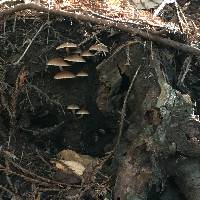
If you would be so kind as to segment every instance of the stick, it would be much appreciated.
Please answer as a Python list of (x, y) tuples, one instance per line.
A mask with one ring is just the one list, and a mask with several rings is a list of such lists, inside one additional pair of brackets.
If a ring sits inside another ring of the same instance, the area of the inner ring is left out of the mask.
[(108, 20), (92, 16), (88, 14), (75, 13), (75, 12), (64, 11), (53, 9), (55, 10), (50, 10), (46, 7), (30, 3), (31, 4), (21, 4), (17, 5), (13, 8), (3, 11), (0, 14), (0, 18), (9, 15), (13, 14), (13, 13), (27, 9), (31, 9), (36, 10), (42, 12), (48, 12), (53, 15), (59, 15), (73, 18), (77, 20), (85, 21), (94, 23), (109, 27), (116, 28), (121, 30), (127, 32), (143, 37), (145, 39), (153, 41), (162, 45), (170, 47), (192, 54), (196, 55), (200, 55), (200, 49), (178, 42), (174, 41), (170, 39), (159, 37), (158, 35), (154, 35), (149, 32), (145, 32), (139, 29), (140, 28), (135, 28), (129, 27), (124, 24), (118, 22), (118, 23), (111, 20)]
[(14, 193), (14, 192), (7, 188), (2, 185), (0, 185), (0, 189), (5, 191), (11, 194), (13, 198), (14, 196), (15, 198), (13, 199), (21, 199), (19, 195)]
[(127, 92), (124, 100), (123, 105), (121, 112), (120, 124), (118, 138), (117, 137), (117, 142), (115, 148), (116, 150), (118, 146), (119, 145), (123, 130), (124, 121), (125, 117), (127, 104), (128, 98), (130, 94), (132, 88), (135, 80), (139, 71), (139, 70), (141, 66), (139, 66), (135, 73), (134, 77), (133, 77), (130, 85)]
[(192, 61), (192, 57), (190, 56), (188, 56), (185, 60), (183, 64), (182, 69), (178, 77), (177, 85), (180, 87), (183, 87), (184, 85), (184, 81), (188, 72), (190, 71), (190, 67), (191, 67), (190, 65)]
[(23, 53), (19, 59), (14, 63), (12, 64), (17, 65), (18, 65), (22, 59), (25, 55), (28, 50), (32, 44), (33, 42), (40, 32), (44, 27), (47, 23), (44, 23), (39, 29), (36, 33), (32, 39)]

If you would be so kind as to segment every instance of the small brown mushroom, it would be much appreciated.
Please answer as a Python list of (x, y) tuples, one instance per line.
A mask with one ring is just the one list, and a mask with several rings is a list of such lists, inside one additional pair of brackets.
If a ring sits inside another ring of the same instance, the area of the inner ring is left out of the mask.
[(54, 79), (58, 79), (56, 80), (63, 79), (69, 79), (77, 77), (74, 75), (76, 74), (71, 73), (73, 72), (65, 71), (64, 71), (57, 73), (54, 77)]
[(78, 115), (80, 115), (79, 119), (80, 118), (82, 118), (84, 114), (85, 115), (89, 115), (90, 114), (88, 110), (82, 109), (81, 109), (75, 113)]
[(104, 53), (109, 52), (108, 47), (102, 43), (100, 43), (92, 45), (89, 49), (91, 51), (104, 52)]
[(80, 109), (80, 107), (79, 106), (75, 104), (70, 104), (72, 105), (68, 105), (67, 108), (67, 109), (72, 111), (73, 114), (75, 114), (75, 111)]
[(63, 59), (71, 62), (86, 62), (82, 57), (76, 54), (75, 54), (68, 56)]
[(56, 46), (56, 50), (58, 50), (64, 48), (77, 48), (77, 45), (73, 43), (70, 42), (66, 42), (62, 44), (57, 47)]
[(63, 68), (61, 67), (71, 66), (69, 63), (65, 62), (63, 58), (59, 57), (58, 58), (54, 58), (50, 59), (47, 63), (47, 65), (54, 66), (58, 66), (59, 67), (62, 72), (63, 70)]
[(85, 57), (89, 57), (96, 56), (94, 54), (87, 50), (83, 51), (80, 55), (80, 56)]
[(88, 75), (88, 73), (83, 71), (81, 71), (77, 73), (76, 76), (77, 77), (87, 77)]

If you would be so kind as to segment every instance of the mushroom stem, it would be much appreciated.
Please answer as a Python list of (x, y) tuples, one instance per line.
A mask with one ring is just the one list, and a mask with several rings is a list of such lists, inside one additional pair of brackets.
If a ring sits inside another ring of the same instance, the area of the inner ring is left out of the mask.
[(83, 118), (83, 114), (82, 114), (78, 117), (76, 118), (80, 119)]
[(72, 114), (75, 115), (76, 114), (75, 110), (72, 110)]
[(64, 71), (63, 67), (61, 66), (59, 66), (60, 71)]

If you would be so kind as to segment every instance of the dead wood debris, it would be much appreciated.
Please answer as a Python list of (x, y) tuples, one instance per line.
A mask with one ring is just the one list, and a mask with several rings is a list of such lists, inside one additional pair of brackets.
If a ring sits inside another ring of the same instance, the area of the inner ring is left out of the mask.
[[(167, 178), (162, 176), (161, 168), (159, 161), (172, 155), (176, 157), (183, 156), (193, 158), (198, 158), (200, 154), (199, 136), (200, 128), (199, 120), (193, 114), (191, 101), (188, 95), (182, 95), (168, 84), (166, 80), (166, 75), (161, 68), (161, 62), (159, 58), (160, 53), (152, 49), (152, 59), (150, 67), (141, 62), (140, 76), (136, 79), (129, 97), (127, 107), (133, 112), (128, 116), (126, 112), (126, 124), (129, 128), (124, 132), (117, 150), (117, 156), (115, 157), (119, 165), (114, 193), (115, 199), (144, 199), (148, 198), (147, 191), (151, 190), (154, 184), (159, 185), (159, 181), (164, 183)], [(97, 67), (101, 78), (101, 81), (111, 87), (107, 94), (107, 98), (113, 101), (118, 99), (117, 95), (111, 93), (116, 84), (112, 83), (121, 80), (117, 73), (110, 70), (111, 66), (115, 64), (112, 57)], [(138, 53), (141, 57), (145, 54), (141, 49), (139, 50), (140, 43), (134, 44), (130, 44), (130, 54), (135, 58), (130, 60), (130, 67), (125, 73), (132, 69), (137, 70), (137, 63)], [(122, 51), (112, 55), (116, 60), (125, 50), (118, 48)], [(190, 186), (196, 191), (196, 185), (187, 184), (185, 191), (188, 191)], [(152, 116), (145, 117), (144, 115), (155, 110), (156, 114)], [(186, 113), (183, 115), (183, 106)], [(178, 181), (180, 177), (176, 177), (175, 180)], [(125, 62), (118, 65), (124, 65)], [(114, 78), (112, 74), (116, 74)], [(149, 76), (149, 79), (144, 78)], [(189, 137), (189, 132), (192, 132)], [(106, 69), (108, 65), (110, 68)], [(109, 106), (104, 105), (105, 108)], [(119, 113), (122, 115), (123, 118), (123, 113)], [(189, 194), (185, 194), (187, 197)], [(198, 177), (196, 181), (198, 182)]]
[(200, 50), (191, 46), (171, 40), (167, 38), (163, 38), (157, 35), (154, 35), (149, 29), (148, 33), (143, 31), (138, 28), (130, 28), (122, 23), (117, 22), (110, 20), (103, 19), (96, 17), (92, 17), (87, 13), (82, 14), (80, 12), (77, 14), (73, 12), (68, 11), (56, 10), (50, 10), (47, 8), (43, 6), (30, 3), (31, 4), (20, 4), (15, 6), (15, 7), (1, 12), (0, 17), (5, 17), (11, 15), (16, 12), (22, 11), (28, 9), (36, 10), (41, 12), (45, 12), (54, 15), (58, 15), (62, 16), (69, 17), (82, 21), (91, 22), (96, 24), (103, 25), (109, 27), (116, 28), (123, 31), (138, 35), (144, 38), (144, 39), (151, 40), (159, 44), (177, 49), (188, 53), (196, 55), (200, 55)]
[[(197, 159), (200, 154), (200, 123), (194, 114), (191, 100), (188, 95), (183, 95), (172, 87), (167, 80), (167, 74), (162, 68), (166, 61), (161, 64), (161, 57), (164, 52), (159, 52), (152, 47), (146, 46), (140, 41), (131, 41), (120, 46), (96, 67), (99, 77), (100, 85), (96, 102), (102, 115), (109, 113), (120, 114), (119, 131), (115, 141), (111, 141), (116, 145), (111, 145), (112, 151), (103, 158), (85, 168), (82, 177), (72, 176), (73, 173), (67, 175), (60, 171), (54, 176), (56, 169), (46, 159), (40, 158), (43, 164), (36, 165), (38, 161), (32, 151), (29, 155), (27, 146), (26, 154), (16, 155), (12, 151), (14, 138), (16, 143), (20, 140), (20, 131), (23, 130), (38, 138), (46, 136), (54, 139), (52, 135), (56, 132), (60, 133), (64, 123), (62, 121), (46, 128), (31, 129), (27, 128), (21, 128), (17, 122), (19, 116), (18, 109), (18, 104), (24, 105), (19, 97), (25, 88), (32, 89), (39, 95), (45, 98), (49, 103), (61, 108), (63, 115), (68, 117), (65, 112), (61, 103), (53, 100), (44, 92), (36, 86), (28, 83), (26, 71), (23, 67), (17, 76), (16, 81), (11, 87), (11, 102), (5, 95), (9, 90), (4, 75), (1, 82), (1, 99), (6, 98), (2, 111), (7, 110), (10, 114), (10, 122), (11, 126), (7, 125), (9, 140), (1, 148), (0, 170), (3, 178), (0, 187), (11, 198), (20, 199), (31, 194), (33, 199), (44, 199), (47, 192), (56, 192), (57, 197), (61, 199), (65, 197), (83, 199), (90, 197), (96, 200), (100, 197), (111, 198), (111, 185), (114, 185), (114, 199), (137, 199), (144, 200), (149, 198), (149, 192), (154, 186), (159, 189), (155, 193), (162, 192), (168, 175), (173, 176), (178, 187), (188, 200), (199, 200), (199, 163)], [(199, 49), (156, 35), (151, 31), (147, 32), (138, 28), (134, 28), (94, 13), (94, 19), (87, 13), (76, 13), (72, 11), (50, 10), (44, 6), (32, 4), (22, 4), (1, 12), (0, 17), (6, 17), (20, 11), (28, 9), (76, 19), (115, 28), (176, 49), (195, 55), (200, 55)], [(185, 60), (178, 78), (177, 86), (183, 86), (192, 63), (192, 56), (188, 56)], [(109, 176), (102, 173), (102, 169), (111, 158), (117, 170)], [(25, 50), (15, 64), (20, 64), (35, 39), (46, 24), (45, 22), (38, 30)], [(29, 183), (29, 193), (22, 196), (24, 188), (19, 187), (18, 179), (22, 183)], [(95, 38), (98, 42), (97, 34), (93, 34), (89, 39), (79, 43), (84, 44)], [(131, 81), (127, 87), (122, 89), (124, 79)], [(71, 160), (67, 160), (67, 165), (71, 164)], [(62, 160), (61, 166), (66, 170)], [(168, 158), (175, 157), (175, 161)], [(0, 119), (6, 115), (4, 112)], [(73, 124), (71, 119), (68, 124)], [(94, 141), (99, 141), (97, 136)], [(169, 160), (169, 166), (165, 166)], [(194, 177), (195, 181), (189, 178)], [(55, 84), (50, 83), (50, 87)], [(78, 125), (78, 120), (74, 120)], [(71, 132), (67, 128), (66, 132)], [(102, 134), (106, 134), (103, 129)], [(74, 134), (74, 139), (78, 136)], [(13, 134), (15, 132), (19, 135)]]

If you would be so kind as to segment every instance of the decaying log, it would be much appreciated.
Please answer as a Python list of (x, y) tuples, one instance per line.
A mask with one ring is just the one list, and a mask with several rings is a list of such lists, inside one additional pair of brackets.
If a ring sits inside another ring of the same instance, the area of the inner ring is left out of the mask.
[(150, 156), (148, 152), (146, 152), (146, 148), (145, 145), (141, 145), (141, 146), (135, 149), (130, 149), (130, 150), (126, 155), (124, 160), (123, 161), (122, 166), (119, 167), (114, 191), (114, 199), (117, 200), (127, 200), (131, 199), (136, 200), (143, 200), (147, 199), (148, 195), (149, 187), (150, 189), (153, 182), (153, 173), (152, 164), (150, 160), (149, 159)]
[(171, 161), (169, 166), (167, 167), (168, 169), (168, 173), (172, 176), (174, 177), (176, 183), (186, 198), (188, 200), (199, 200), (200, 198), (200, 164), (199, 160), (190, 159), (186, 158), (183, 157), (183, 158), (176, 160)]
[[(166, 78), (168, 75), (161, 68), (161, 61), (163, 65), (166, 61), (161, 59), (163, 52), (152, 51), (153, 55), (147, 54), (141, 44), (136, 43), (130, 45), (130, 67), (125, 66), (125, 49), (122, 49), (97, 68), (101, 83), (110, 88), (106, 93), (101, 92), (99, 95), (104, 94), (104, 99), (109, 100), (104, 102), (104, 108), (110, 108), (109, 112), (120, 112), (119, 108), (122, 106), (124, 97), (127, 92), (119, 89), (121, 83), (123, 78), (119, 76), (117, 68), (114, 61), (119, 63), (118, 67), (123, 69), (123, 73), (131, 79), (137, 69), (138, 65), (142, 65), (133, 87), (128, 103), (126, 112), (124, 116), (126, 124), (116, 156), (117, 161), (119, 166), (115, 186), (114, 195), (116, 200), (121, 199), (147, 199), (148, 193), (151, 189), (153, 183), (157, 184), (158, 180), (163, 178), (160, 173), (159, 160), (166, 160), (171, 156), (176, 154), (196, 158), (200, 157), (200, 122), (195, 117), (193, 113), (193, 105), (189, 95), (183, 95), (179, 92), (170, 86)], [(190, 177), (184, 179), (188, 182), (187, 188), (192, 183), (186, 180)], [(180, 185), (181, 192), (183, 193), (184, 186)], [(180, 174), (178, 178), (182, 180), (184, 176)], [(198, 193), (196, 184), (194, 190)], [(192, 198), (185, 195), (189, 200)], [(146, 54), (146, 61), (143, 59)], [(124, 59), (124, 63), (119, 61)], [(147, 64), (149, 59), (150, 65)], [(195, 195), (199, 198), (198, 194)]]

